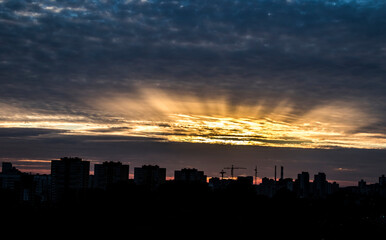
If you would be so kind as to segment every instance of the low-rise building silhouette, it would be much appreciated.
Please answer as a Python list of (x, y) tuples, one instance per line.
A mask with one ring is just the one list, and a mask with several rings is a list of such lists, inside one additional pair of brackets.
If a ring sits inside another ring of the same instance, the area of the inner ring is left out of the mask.
[(386, 186), (386, 179), (385, 175), (381, 175), (383, 176), (379, 177), (379, 184), (381, 187)]
[(339, 184), (338, 184), (335, 182), (331, 183), (327, 181), (326, 174), (321, 172), (317, 173), (319, 174), (314, 175), (314, 180), (312, 184), (313, 188), (313, 192), (312, 193), (314, 198), (324, 198), (338, 191), (339, 189)]
[(149, 187), (152, 189), (156, 188), (162, 184), (166, 182), (166, 168), (161, 168), (157, 165), (143, 165), (141, 168), (139, 167), (134, 168), (134, 180), (135, 184)]
[(274, 179), (270, 179), (266, 177), (263, 177), (262, 179), (262, 183), (257, 186), (256, 188), (257, 194), (269, 197), (273, 197), (275, 193), (275, 187), (276, 183)]
[(347, 190), (349, 190), (352, 192), (368, 196), (377, 196), (386, 197), (386, 179), (385, 175), (383, 175), (379, 177), (379, 182), (371, 184), (369, 184), (363, 179), (362, 178), (359, 182), (358, 180), (358, 185), (354, 187), (353, 186), (344, 188)]
[(129, 172), (129, 165), (122, 164), (121, 162), (113, 162), (109, 161), (111, 162), (103, 162), (103, 164), (95, 164), (94, 167), (94, 180), (93, 178), (95, 188), (105, 189), (113, 184), (120, 182), (123, 182), (128, 180)]
[(51, 175), (45, 174), (37, 174), (33, 175), (33, 178), (35, 193), (36, 194), (35, 199), (36, 202), (47, 202), (51, 200), (51, 191), (52, 193), (51, 186)]
[(17, 169), (14, 167), (13, 167), (11, 162), (2, 162), (2, 171), (0, 175), (0, 185), (2, 189), (16, 190), (15, 189), (19, 186), (21, 179), (21, 172)]
[(236, 181), (232, 179), (225, 179), (223, 178), (221, 179), (217, 177), (213, 177), (209, 179), (209, 187), (214, 190), (216, 191), (219, 190), (224, 190), (228, 187), (230, 183)]
[(230, 179), (224, 178), (221, 179), (217, 177), (213, 177), (209, 179), (209, 181), (208, 185), (212, 190), (217, 191), (224, 191), (232, 189), (234, 190), (239, 188), (242, 189), (252, 188), (253, 186), (253, 176), (239, 176), (235, 179), (231, 178)]
[(197, 169), (193, 168), (192, 169), (188, 168), (183, 168), (185, 169), (177, 170), (175, 171), (174, 176), (174, 180), (178, 182), (193, 183), (205, 183), (206, 181), (207, 176), (206, 175), (205, 176), (203, 171), (198, 171)]
[(324, 198), (333, 193), (337, 192), (339, 189), (339, 185), (335, 182), (331, 183), (327, 181), (326, 174), (320, 172), (314, 176), (314, 181), (310, 182), (309, 176), (309, 172), (304, 172), (300, 173), (295, 181), (291, 178), (283, 178), (283, 168), (281, 168), (281, 176), (278, 182), (274, 180), (276, 179), (271, 179), (264, 177), (261, 184), (256, 187), (257, 194), (272, 197), (279, 192), (285, 191), (290, 192), (294, 192), (298, 198)]
[(247, 185), (251, 185), (252, 187), (253, 183), (253, 176), (238, 176), (236, 181), (241, 184)]
[(365, 182), (362, 178), (358, 183), (358, 187), (359, 193), (363, 194), (367, 194), (367, 187), (366, 180)]
[(39, 203), (46, 202), (50, 201), (51, 197), (51, 175), (42, 174), (44, 175), (37, 174), (25, 173), (20, 171), (16, 168), (9, 162), (2, 162), (2, 171), (0, 174), (0, 188), (8, 190), (13, 192), (17, 197), (18, 201), (23, 202)]

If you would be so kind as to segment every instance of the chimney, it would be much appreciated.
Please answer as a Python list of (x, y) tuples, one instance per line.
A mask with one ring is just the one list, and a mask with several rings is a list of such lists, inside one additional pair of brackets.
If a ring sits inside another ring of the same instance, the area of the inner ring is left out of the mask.
[(283, 173), (284, 169), (282, 165), (281, 168), (281, 175), (280, 179), (283, 180), (284, 178), (283, 177)]
[(276, 172), (277, 174), (277, 166), (275, 165), (274, 177), (275, 183), (277, 179)]

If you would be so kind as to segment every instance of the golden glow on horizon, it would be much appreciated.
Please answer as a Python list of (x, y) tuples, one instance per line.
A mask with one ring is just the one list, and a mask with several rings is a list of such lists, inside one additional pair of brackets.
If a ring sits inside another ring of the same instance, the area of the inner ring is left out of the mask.
[(38, 163), (51, 163), (51, 160), (40, 160), (24, 159), (20, 159), (22, 160), (17, 160), (17, 162), (23, 162)]
[(376, 133), (362, 132), (358, 130), (371, 124), (376, 123), (376, 119), (355, 105), (341, 102), (336, 102), (314, 108), (302, 115), (293, 114), (295, 107), (288, 101), (282, 101), (272, 106), (264, 102), (253, 104), (237, 104), (231, 106), (226, 97), (207, 98), (172, 94), (151, 89), (142, 89), (139, 95), (133, 96), (104, 96), (89, 103), (90, 107), (89, 113), (97, 113), (99, 119), (88, 119), (86, 113), (81, 116), (30, 113), (27, 109), (20, 109), (0, 103), (5, 108), (0, 109), (0, 127), (7, 128), (39, 128), (63, 130), (60, 134), (71, 135), (98, 135), (129, 136), (149, 138), (160, 141), (239, 145), (251, 145), (273, 147), (316, 148), (346, 147), (351, 148), (386, 148), (386, 137), (384, 133)]

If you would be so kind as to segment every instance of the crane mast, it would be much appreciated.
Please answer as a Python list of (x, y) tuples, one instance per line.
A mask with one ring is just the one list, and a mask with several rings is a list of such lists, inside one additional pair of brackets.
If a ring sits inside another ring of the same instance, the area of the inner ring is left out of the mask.
[(226, 167), (223, 169), (230, 169), (231, 171), (231, 177), (233, 180), (234, 174), (234, 169), (247, 169), (243, 167), (237, 167), (233, 165), (230, 166), (232, 167)]

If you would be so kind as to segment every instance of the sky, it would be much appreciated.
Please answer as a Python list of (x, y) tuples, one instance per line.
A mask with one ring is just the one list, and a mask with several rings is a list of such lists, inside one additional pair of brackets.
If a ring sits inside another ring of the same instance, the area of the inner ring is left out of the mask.
[(312, 175), (325, 171), (329, 180), (345, 185), (355, 184), (361, 179), (375, 183), (386, 170), (386, 18), (386, 2), (382, 0), (185, 0), (168, 1), (148, 0), (20, 0), (14, 1), (0, 0), (0, 161), (9, 161), (23, 171), (38, 173), (50, 173), (50, 160), (66, 156), (79, 156), (93, 164), (105, 161), (119, 161), (130, 165), (130, 171), (147, 163), (167, 168), (169, 178), (180, 168), (196, 168), (204, 171), (208, 176), (219, 177), (221, 170), (232, 165), (245, 167), (234, 172), (239, 175), (254, 175), (254, 168), (258, 165), (258, 177), (274, 177), (274, 165), (283, 166), (285, 177), (296, 178), (299, 172), (308, 171)]

